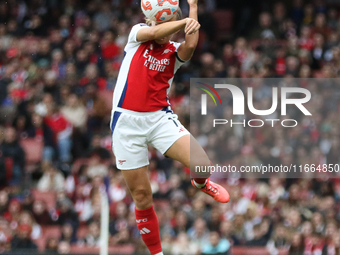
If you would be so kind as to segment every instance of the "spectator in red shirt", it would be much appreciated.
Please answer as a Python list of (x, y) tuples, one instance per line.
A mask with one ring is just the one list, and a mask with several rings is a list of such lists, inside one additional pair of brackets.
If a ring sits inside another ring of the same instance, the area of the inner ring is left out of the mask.
[(285, 52), (283, 48), (281, 47), (277, 49), (276, 54), (276, 63), (275, 68), (276, 74), (278, 77), (282, 77), (286, 72), (286, 67)]
[(112, 31), (106, 31), (104, 35), (103, 41), (102, 44), (102, 55), (105, 60), (112, 60), (119, 55), (120, 51), (120, 47), (115, 43), (115, 33)]
[(332, 28), (327, 25), (326, 20), (325, 14), (321, 13), (320, 13), (316, 15), (314, 24), (315, 24), (313, 28), (312, 26), (312, 35), (314, 35), (317, 33), (322, 34), (325, 39), (328, 39), (330, 34), (332, 33)]
[(7, 212), (3, 213), (3, 216), (15, 229), (18, 225), (20, 214), (22, 210), (20, 202), (16, 199), (12, 199), (9, 204)]
[(97, 66), (98, 65), (90, 63), (92, 64), (88, 64), (85, 69), (85, 75), (79, 82), (81, 86), (85, 86), (91, 83), (96, 84), (100, 90), (105, 90), (106, 88), (107, 83), (105, 79), (101, 77), (97, 76), (99, 71)]
[(62, 162), (69, 162), (71, 159), (71, 146), (72, 142), (71, 138), (72, 132), (72, 127), (62, 115), (59, 111), (58, 107), (54, 104), (52, 104), (47, 106), (47, 114), (44, 121), (51, 129), (53, 131), (53, 135), (58, 147), (59, 160)]
[(301, 36), (299, 40), (299, 46), (304, 49), (311, 50), (314, 48), (314, 41), (311, 36), (311, 30), (309, 26), (303, 26), (301, 29)]

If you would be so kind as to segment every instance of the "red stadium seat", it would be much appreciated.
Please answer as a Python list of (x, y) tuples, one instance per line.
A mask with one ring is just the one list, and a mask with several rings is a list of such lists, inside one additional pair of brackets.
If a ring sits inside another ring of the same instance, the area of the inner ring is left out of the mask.
[(61, 236), (61, 231), (60, 226), (42, 226), (42, 230), (44, 238), (49, 238), (53, 237), (60, 238)]
[(35, 200), (40, 200), (45, 202), (47, 206), (48, 210), (49, 209), (55, 208), (56, 202), (55, 196), (55, 192), (42, 192), (38, 190), (32, 190), (32, 194), (33, 194)]
[(44, 251), (45, 249), (46, 243), (46, 239), (44, 237), (40, 237), (42, 238), (39, 238), (33, 242), (37, 245), (39, 251)]
[(59, 239), (61, 236), (61, 231), (59, 226), (42, 226), (42, 237), (36, 240), (35, 239), (35, 243), (38, 247), (39, 252), (40, 251), (44, 251), (46, 247), (46, 242), (48, 238), (52, 238), (53, 237)]
[(26, 138), (28, 139), (24, 139), (20, 140), (20, 143), (22, 147), (25, 152), (26, 156), (26, 162), (30, 164), (40, 162), (42, 157), (43, 147), (43, 141), (31, 138)]

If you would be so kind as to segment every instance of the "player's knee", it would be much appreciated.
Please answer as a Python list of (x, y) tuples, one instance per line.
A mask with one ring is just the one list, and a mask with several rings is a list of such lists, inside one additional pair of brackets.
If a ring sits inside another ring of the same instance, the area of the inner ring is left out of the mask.
[(136, 189), (132, 191), (132, 194), (136, 207), (141, 210), (146, 209), (151, 207), (153, 202), (152, 197), (152, 193), (151, 189), (141, 188), (136, 188)]

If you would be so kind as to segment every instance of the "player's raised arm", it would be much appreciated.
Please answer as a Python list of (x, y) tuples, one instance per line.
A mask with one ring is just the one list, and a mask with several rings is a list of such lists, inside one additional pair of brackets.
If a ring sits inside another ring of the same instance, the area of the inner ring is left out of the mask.
[(188, 21), (186, 25), (184, 30), (186, 34), (185, 38), (185, 42), (182, 43), (178, 50), (178, 54), (179, 58), (185, 61), (189, 60), (192, 56), (196, 48), (198, 42), (199, 36), (198, 30), (200, 29), (200, 25), (198, 21), (197, 8), (197, 4), (198, 0), (188, 0), (188, 3), (190, 8), (189, 17), (190, 21)]
[(143, 28), (138, 31), (137, 36), (137, 42), (141, 42), (160, 39), (168, 36), (175, 33), (180, 30), (186, 27), (187, 24), (189, 23), (190, 19), (182, 19), (184, 20), (166, 22), (161, 24)]

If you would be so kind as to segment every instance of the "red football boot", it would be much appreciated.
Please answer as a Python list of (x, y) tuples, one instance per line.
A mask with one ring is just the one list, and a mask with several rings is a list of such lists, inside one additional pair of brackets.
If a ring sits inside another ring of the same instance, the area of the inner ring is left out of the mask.
[[(227, 190), (221, 186), (209, 180), (211, 178), (207, 179), (206, 184), (203, 188), (200, 188), (200, 190), (209, 195), (215, 200), (218, 202), (222, 203), (226, 203), (230, 200), (230, 196)], [(194, 182), (194, 180), (191, 181), (191, 182), (193, 186), (197, 188)]]

